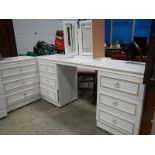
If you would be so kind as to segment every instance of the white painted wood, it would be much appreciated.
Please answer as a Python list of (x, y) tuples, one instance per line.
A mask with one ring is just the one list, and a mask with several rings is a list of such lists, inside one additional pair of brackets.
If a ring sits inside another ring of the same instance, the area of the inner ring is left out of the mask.
[(54, 44), (56, 31), (58, 30), (62, 30), (63, 29), (62, 24), (62, 20), (54, 19), (13, 19), (13, 23), (15, 35), (17, 48), (18, 54), (26, 54), (26, 51), (32, 51), (34, 46), (37, 42), (38, 40), (42, 40), (48, 43), (53, 44)]
[(49, 99), (51, 103), (53, 101), (57, 103), (58, 103), (58, 97), (57, 90), (47, 86), (43, 84), (41, 84), (40, 87), (41, 95)]
[(99, 93), (99, 100), (98, 104), (101, 105), (105, 105), (121, 111), (129, 114), (134, 116), (136, 115), (136, 111), (137, 105), (134, 103), (128, 102), (124, 100), (120, 100), (122, 99), (120, 97), (116, 97), (118, 98), (112, 96), (106, 95), (103, 93)]
[(83, 20), (85, 21), (80, 21), (79, 24), (79, 55), (86, 56), (92, 56), (92, 45), (93, 47), (92, 42), (92, 20)]
[(30, 85), (35, 83), (39, 83), (39, 79), (38, 75), (34, 75), (36, 76), (33, 76), (29, 78), (24, 78), (21, 80), (9, 81), (11, 82), (4, 83), (4, 87), (5, 91), (11, 90), (17, 88), (21, 87), (25, 85)]
[(38, 58), (39, 66), (38, 64), (39, 69), (40, 81), (40, 86), (41, 94), (45, 100), (59, 107), (64, 106), (64, 105), (69, 103), (76, 99), (77, 99), (77, 74), (76, 67), (65, 66), (61, 65), (55, 65), (52, 61), (44, 59), (44, 57), (40, 57)]
[(131, 122), (127, 121), (122, 118), (115, 115), (111, 113), (103, 111), (104, 110), (99, 107), (97, 107), (97, 120), (101, 121), (99, 122), (103, 122), (107, 123), (115, 129), (121, 131), (121, 132), (125, 132), (129, 134), (133, 134), (134, 126), (135, 125)]
[(37, 93), (36, 95), (34, 95), (27, 97), (23, 99), (21, 99), (16, 102), (12, 103), (12, 104), (7, 106), (7, 112), (10, 112), (11, 111), (19, 108), (26, 105), (36, 101), (40, 99), (41, 99), (41, 95), (40, 97)]
[(0, 111), (2, 109), (6, 109), (6, 103), (4, 95), (0, 95)]
[(61, 65), (57, 65), (58, 80), (59, 90), (59, 102), (61, 106), (65, 106), (64, 105), (69, 103), (77, 99), (78, 97), (78, 91), (77, 84), (78, 86), (77, 79), (77, 71), (76, 67), (67, 66)]
[(55, 79), (47, 78), (49, 77), (40, 76), (40, 84), (46, 85), (46, 86), (54, 88), (57, 88), (57, 83)]
[(4, 94), (3, 87), (3, 85), (1, 77), (1, 71), (0, 74), (0, 95)]
[(105, 87), (113, 89), (117, 91), (122, 91), (126, 93), (132, 94), (133, 95), (137, 95), (138, 97), (139, 85), (138, 83), (132, 83), (127, 81), (115, 79), (116, 78), (111, 78), (103, 76), (101, 76), (100, 79), (100, 85), (98, 86), (103, 87)]
[(63, 24), (64, 37), (65, 49), (65, 54), (68, 55), (73, 56), (78, 55), (78, 25), (77, 21), (64, 21)]
[[(25, 57), (18, 57), (14, 58), (6, 59), (0, 62), (0, 73), (3, 75), (1, 81), (5, 87), (5, 95), (8, 106), (7, 107), (7, 111), (13, 110), (40, 98), (40, 93), (41, 91), (42, 98), (55, 105), (60, 107), (76, 99), (77, 99), (77, 78), (76, 67), (79, 66), (91, 68), (98, 70), (97, 109), (97, 126), (114, 134), (138, 134), (141, 121), (141, 116), (142, 112), (144, 95), (145, 89), (144, 85), (142, 84), (145, 64), (134, 64), (128, 63), (124, 61), (119, 61), (107, 59), (97, 59), (95, 60), (78, 57), (72, 57), (53, 55), (51, 56), (41, 56), (37, 58)], [(37, 78), (33, 81), (33, 76), (40, 76), (40, 87), (39, 87)], [(19, 70), (18, 74), (11, 73), (11, 68)], [(35, 70), (37, 61), (38, 63), (39, 70)], [(118, 81), (120, 87), (114, 87)], [(20, 82), (26, 79), (26, 84)], [(24, 69), (21, 72), (20, 68)]]
[(7, 104), (10, 105), (11, 105), (17, 102), (22, 99), (26, 98), (27, 97), (33, 96), (38, 94), (39, 96), (40, 91), (39, 90), (39, 86), (35, 87), (31, 89), (21, 91), (17, 93), (16, 91), (14, 94), (8, 95), (6, 96)]

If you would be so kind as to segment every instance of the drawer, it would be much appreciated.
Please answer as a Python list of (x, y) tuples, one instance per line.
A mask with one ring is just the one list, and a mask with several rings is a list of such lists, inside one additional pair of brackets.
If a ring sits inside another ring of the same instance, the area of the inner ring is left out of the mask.
[(119, 80), (114, 78), (104, 77), (106, 76), (101, 76), (100, 79), (99, 83), (99, 87), (102, 87), (100, 88), (105, 87), (110, 88), (115, 90), (120, 91), (134, 95), (138, 96), (139, 86), (139, 84), (137, 83), (127, 81), (123, 80)]
[(38, 63), (41, 67), (43, 65), (47, 66), (56, 67), (56, 63), (55, 65), (51, 60), (48, 60), (38, 59)]
[(49, 99), (50, 100), (51, 100), (57, 103), (58, 101), (58, 96), (57, 91), (48, 87), (46, 87), (42, 85), (41, 86), (40, 91), (41, 95)]
[(111, 96), (101, 93), (99, 93), (99, 97), (98, 104), (101, 105), (105, 105), (121, 111), (135, 116), (136, 115), (136, 111), (137, 105), (134, 103), (126, 101), (116, 97)]
[(2, 94), (0, 97), (0, 110), (3, 109), (7, 108), (6, 107), (6, 103), (5, 98)]
[(24, 90), (20, 92), (12, 94), (13, 95), (7, 95), (6, 98), (8, 105), (14, 104), (15, 102), (19, 102), (17, 101), (31, 96), (32, 96), (36, 94), (39, 94), (40, 90), (39, 92), (39, 87), (35, 87), (33, 88), (28, 90)]
[(28, 66), (35, 65), (36, 64), (37, 66), (37, 59), (34, 59), (32, 60), (18, 61), (14, 62), (10, 62), (1, 64), (1, 69), (5, 69), (3, 70), (7, 69), (19, 67)]
[(54, 74), (53, 74), (43, 71), (40, 70), (39, 73), (40, 77), (45, 77), (49, 79), (56, 79), (58, 77)]
[(56, 83), (56, 79), (50, 79), (46, 77), (40, 76), (40, 83), (42, 84), (46, 84), (44, 85), (50, 86), (54, 88), (57, 88)]
[(5, 83), (4, 84), (4, 90), (6, 91), (14, 89), (20, 87), (24, 86), (22, 85), (27, 85), (35, 83), (39, 83), (39, 77), (37, 76), (33, 76), (31, 77), (19, 80), (12, 81)]
[(2, 70), (2, 78), (8, 77), (9, 76), (16, 75), (24, 73), (30, 72), (34, 71), (32, 72), (37, 72), (37, 65), (35, 64), (26, 66), (18, 67), (14, 67), (7, 69)]
[(56, 73), (56, 67), (55, 66), (51, 66), (39, 65), (39, 70), (45, 72), (53, 74), (55, 77)]
[(8, 96), (22, 91), (32, 89), (35, 87), (40, 87), (40, 86), (39, 82), (31, 84), (20, 86), (22, 87), (19, 87), (5, 91), (5, 95)]
[(33, 72), (21, 73), (23, 74), (14, 75), (3, 78), (2, 77), (2, 82), (5, 83), (11, 82), (12, 81), (21, 80), (27, 78), (29, 78), (33, 76), (39, 76), (38, 72), (31, 71)]
[(123, 133), (128, 134), (133, 134), (134, 130), (134, 124), (130, 122), (118, 117), (107, 112), (103, 111), (104, 110), (98, 107), (97, 110), (97, 120), (103, 123), (109, 125), (107, 126), (111, 126), (111, 128), (113, 128)]

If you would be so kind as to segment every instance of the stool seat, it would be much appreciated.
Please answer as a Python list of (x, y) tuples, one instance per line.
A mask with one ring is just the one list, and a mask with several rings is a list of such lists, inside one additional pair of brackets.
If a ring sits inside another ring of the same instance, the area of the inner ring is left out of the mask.
[(89, 74), (95, 74), (97, 72), (95, 70), (87, 68), (84, 68), (78, 67), (77, 70), (78, 73), (82, 73), (86, 74), (89, 73), (87, 74), (91, 73)]

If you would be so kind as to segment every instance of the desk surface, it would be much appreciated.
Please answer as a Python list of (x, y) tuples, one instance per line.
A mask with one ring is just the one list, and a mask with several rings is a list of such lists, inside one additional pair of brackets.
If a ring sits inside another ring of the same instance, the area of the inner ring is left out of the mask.
[(109, 58), (92, 59), (90, 58), (82, 57), (78, 56), (70, 57), (63, 55), (49, 55), (47, 56), (39, 56), (38, 59), (42, 59), (51, 60), (57, 64), (69, 65), (72, 66), (87, 67), (98, 70), (107, 69), (122, 71), (127, 72), (141, 74), (143, 75), (144, 73), (145, 67), (145, 63), (137, 62), (127, 61), (117, 60), (113, 60)]

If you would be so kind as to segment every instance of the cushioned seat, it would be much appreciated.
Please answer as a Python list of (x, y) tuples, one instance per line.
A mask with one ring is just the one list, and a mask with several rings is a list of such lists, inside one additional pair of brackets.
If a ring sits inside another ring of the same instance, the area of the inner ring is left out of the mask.
[[(97, 75), (96, 70), (91, 69), (87, 68), (83, 68), (79, 67), (77, 68), (78, 76), (78, 88), (80, 89), (84, 89), (82, 88), (87, 89), (93, 90), (94, 99), (93, 103), (97, 104), (96, 103), (96, 97), (97, 99), (96, 95), (97, 97), (96, 91), (97, 93)], [(88, 87), (87, 88), (83, 87), (80, 87), (80, 83), (88, 83)], [(93, 83), (93, 87), (90, 87), (90, 83)]]

